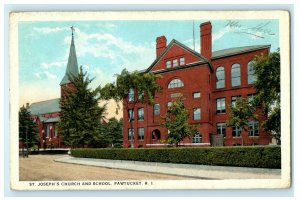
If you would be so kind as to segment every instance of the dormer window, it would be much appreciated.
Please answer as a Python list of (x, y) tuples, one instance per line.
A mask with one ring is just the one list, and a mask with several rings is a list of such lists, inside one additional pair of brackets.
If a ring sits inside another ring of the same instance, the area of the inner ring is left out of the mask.
[(171, 68), (171, 61), (166, 61), (166, 68)]
[(179, 66), (178, 65), (178, 59), (174, 59), (173, 62), (173, 67)]
[(180, 59), (180, 65), (184, 65), (185, 63), (185, 59), (186, 58), (182, 57)]

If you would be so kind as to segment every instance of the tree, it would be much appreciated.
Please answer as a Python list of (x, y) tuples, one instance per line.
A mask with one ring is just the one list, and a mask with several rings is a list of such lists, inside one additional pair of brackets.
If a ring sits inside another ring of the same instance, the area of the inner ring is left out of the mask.
[[(39, 143), (38, 129), (31, 116), (30, 110), (29, 112), (26, 107), (22, 106), (19, 111), (19, 138), (23, 143), (23, 149), (25, 144), (28, 143), (28, 148), (32, 147), (34, 145), (40, 144)], [(26, 138), (27, 138), (27, 142), (26, 143)], [(27, 133), (27, 137), (26, 136)]]
[(251, 65), (255, 70), (256, 81), (254, 82), (254, 86), (256, 89), (256, 93), (254, 98), (252, 102), (242, 99), (237, 101), (235, 107), (230, 107), (230, 119), (226, 123), (227, 126), (235, 126), (247, 130), (246, 126), (249, 119), (257, 119), (257, 115), (255, 114), (257, 106), (258, 107), (262, 108), (264, 115), (268, 117), (262, 124), (263, 128), (274, 136), (279, 146), (281, 144), (280, 140), (281, 136), (280, 127), (280, 51), (278, 50), (275, 52), (271, 53), (268, 55), (256, 55), (254, 61)]
[(69, 79), (74, 86), (74, 89), (66, 89), (66, 94), (61, 98), (60, 103), (61, 112), (60, 115), (60, 120), (58, 124), (58, 129), (62, 136), (65, 143), (73, 147), (76, 146), (94, 146), (101, 140), (100, 136), (99, 127), (102, 119), (105, 112), (105, 106), (100, 108), (98, 104), (99, 98), (99, 88), (92, 90), (88, 87), (92, 80), (88, 78), (87, 74), (82, 72), (82, 67), (80, 67), (80, 72), (77, 76), (69, 75)]
[(264, 112), (269, 118), (265, 121), (264, 121), (262, 125), (266, 131), (272, 133), (275, 138), (278, 145), (282, 144), (281, 143), (280, 117), (280, 57), (280, 51), (279, 49), (275, 52), (271, 53), (268, 55), (264, 55), (256, 56), (253, 65), (257, 79), (255, 83), (255, 87), (257, 92), (254, 100), (255, 104), (262, 105)]
[(102, 124), (102, 132), (103, 138), (105, 138), (108, 145), (108, 146), (117, 148), (118, 147), (122, 147), (123, 138), (122, 131), (123, 121), (122, 119), (118, 120), (114, 117), (110, 119), (109, 120), (106, 124)]
[(162, 76), (152, 73), (142, 73), (135, 71), (131, 73), (124, 68), (120, 74), (116, 74), (116, 82), (106, 84), (101, 90), (101, 98), (105, 100), (114, 99), (118, 103), (125, 100), (128, 105), (128, 97), (130, 90), (136, 90), (138, 93), (138, 97), (129, 102), (131, 102), (134, 104), (138, 102), (143, 102), (149, 104), (153, 104), (154, 100), (154, 94), (160, 91), (161, 87), (156, 82), (157, 78)]
[(229, 113), (230, 118), (226, 121), (226, 126), (241, 128), (246, 131), (248, 131), (248, 127), (247, 129), (249, 119), (253, 119), (255, 120), (258, 118), (256, 114), (255, 115), (256, 109), (256, 107), (251, 103), (247, 100), (239, 97), (233, 106), (232, 104), (228, 106), (230, 108)]
[(188, 112), (184, 107), (184, 106), (183, 102), (179, 99), (177, 99), (172, 105), (168, 107), (167, 114), (164, 116), (162, 116), (165, 122), (161, 124), (163, 126), (168, 129), (169, 132), (167, 138), (167, 142), (170, 144), (175, 144), (175, 146), (178, 146), (179, 142), (183, 140), (184, 138), (192, 136), (195, 132), (197, 128), (198, 127), (194, 125), (190, 125), (188, 122), (189, 117)]
[[(159, 92), (161, 89), (160, 85), (156, 83), (157, 78), (162, 76), (152, 73), (142, 73), (135, 71), (131, 73), (124, 68), (121, 73), (116, 75), (116, 82), (107, 84), (102, 88), (100, 93), (101, 95), (101, 99), (107, 100), (112, 99), (116, 101), (118, 106), (116, 112), (117, 113), (119, 109), (119, 103), (123, 101), (123, 103), (128, 107), (130, 103), (133, 109), (137, 102), (144, 103), (151, 105), (153, 105), (154, 101), (154, 97), (155, 93)], [(133, 95), (133, 99), (129, 100), (130, 92), (137, 92), (137, 96)], [(132, 119), (130, 119), (130, 126), (132, 129)]]

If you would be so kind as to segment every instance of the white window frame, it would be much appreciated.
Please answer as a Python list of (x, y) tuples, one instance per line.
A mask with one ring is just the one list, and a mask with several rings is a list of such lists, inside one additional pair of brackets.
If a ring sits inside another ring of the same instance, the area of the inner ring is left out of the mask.
[(194, 99), (199, 98), (201, 97), (201, 93), (199, 92), (193, 92), (193, 97)]
[(202, 136), (199, 132), (195, 132), (197, 133), (193, 135), (192, 139), (192, 143), (196, 143), (194, 144), (198, 143), (202, 143)]
[[(133, 109), (128, 109), (128, 119), (130, 123), (130, 120), (134, 121), (134, 109), (132, 108)], [(132, 120), (131, 118), (132, 116)]]
[(179, 61), (180, 65), (185, 65), (185, 57), (181, 57)]
[(173, 67), (177, 67), (178, 65), (178, 59), (177, 58), (172, 60)]
[(255, 70), (253, 66), (252, 67), (252, 63), (254, 63), (253, 59), (252, 61), (248, 62), (247, 67), (247, 83), (250, 84), (254, 84), (254, 83), (257, 79), (255, 74)]
[(135, 89), (131, 88), (129, 90), (128, 96), (128, 100), (129, 102), (133, 102), (134, 100), (134, 90)]
[[(220, 136), (220, 134), (224, 136), (226, 135), (226, 124), (224, 122), (221, 122), (217, 123), (217, 135), (218, 133)], [(219, 130), (222, 132), (218, 132)], [(223, 132), (224, 130), (224, 134)]]
[[(144, 127), (139, 127), (138, 130), (138, 140), (143, 141), (144, 139)], [(142, 131), (142, 132), (141, 133), (141, 131)]]
[(241, 86), (241, 67), (239, 63), (236, 63), (232, 65), (231, 70), (231, 85), (232, 87)]
[(201, 108), (194, 108), (193, 111), (193, 120), (201, 120)]
[(225, 70), (223, 66), (221, 66), (217, 68), (216, 71), (216, 89), (225, 88)]
[(259, 136), (259, 123), (258, 121), (250, 120), (248, 123), (248, 135), (251, 137)]
[(217, 105), (217, 109), (216, 113), (219, 114), (225, 114), (226, 112), (226, 99), (224, 98), (217, 98), (216, 101)]
[(144, 121), (144, 108), (138, 108), (138, 120), (140, 121)]
[(238, 128), (234, 126), (232, 128), (232, 137), (241, 137), (241, 128)]
[(134, 139), (134, 129), (133, 128), (129, 128), (128, 131), (128, 139), (129, 141), (133, 141)]
[(183, 81), (180, 79), (177, 78), (173, 79), (169, 82), (168, 87), (168, 89), (175, 88), (183, 87), (184, 85)]
[(159, 115), (160, 113), (160, 104), (157, 103), (153, 105), (153, 114), (155, 115)]

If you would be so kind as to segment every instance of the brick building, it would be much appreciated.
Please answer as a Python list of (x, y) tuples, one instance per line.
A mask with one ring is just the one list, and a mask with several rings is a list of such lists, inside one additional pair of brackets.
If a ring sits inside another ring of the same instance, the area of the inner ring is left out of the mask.
[[(165, 115), (168, 107), (177, 97), (181, 96), (183, 100), (185, 107), (189, 112), (189, 123), (194, 124), (200, 124), (198, 130), (193, 137), (184, 139), (180, 144), (186, 146), (204, 146), (223, 145), (227, 146), (242, 145), (265, 145), (270, 143), (271, 139), (270, 135), (263, 130), (261, 126), (262, 120), (265, 118), (258, 109), (259, 118), (258, 121), (249, 121), (248, 132), (236, 128), (225, 127), (225, 122), (229, 117), (229, 104), (234, 104), (237, 98), (241, 97), (251, 99), (255, 93), (255, 89), (252, 84), (256, 79), (250, 64), (253, 60), (255, 55), (268, 54), (270, 49), (270, 45), (260, 45), (230, 48), (212, 52), (212, 27), (210, 21), (200, 25), (200, 37), (201, 45), (200, 50), (201, 54), (173, 39), (167, 46), (167, 40), (164, 35), (156, 38), (156, 58), (150, 66), (142, 72), (150, 72), (162, 75), (162, 78), (158, 78), (157, 83), (162, 87), (162, 91), (156, 94), (155, 93), (154, 106), (140, 103), (132, 103), (139, 97), (135, 90), (130, 90), (128, 97), (128, 104), (123, 104), (123, 117), (124, 121), (123, 132), (123, 147), (153, 147), (166, 146), (165, 141), (168, 130), (160, 125), (162, 121), (161, 115)], [(132, 126), (130, 125), (129, 116), (132, 120)]]

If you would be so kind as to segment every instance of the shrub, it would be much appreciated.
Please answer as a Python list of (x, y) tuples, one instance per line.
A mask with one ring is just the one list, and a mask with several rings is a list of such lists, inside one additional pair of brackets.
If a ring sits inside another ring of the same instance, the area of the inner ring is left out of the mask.
[(123, 160), (140, 161), (153, 162), (174, 163), (193, 164), (206, 165), (229, 166), (249, 167), (264, 168), (281, 168), (281, 150), (280, 146), (259, 146), (255, 147), (220, 147), (186, 148), (141, 148), (137, 149), (125, 148), (116, 148), (94, 149), (90, 148), (82, 149), (71, 149), (71, 155), (75, 157), (90, 158), (104, 159)]

